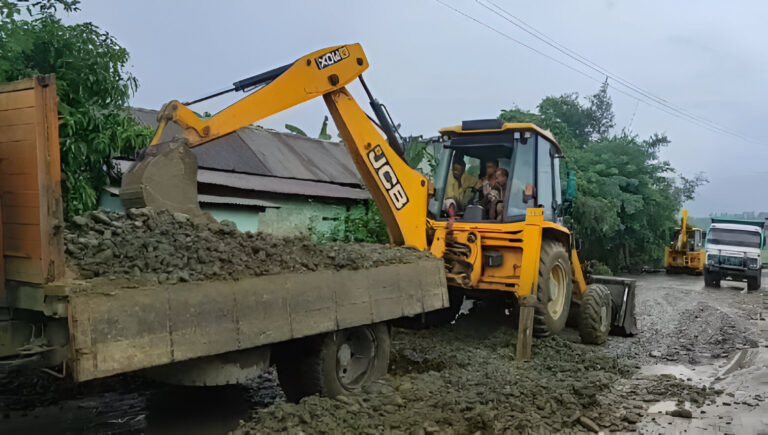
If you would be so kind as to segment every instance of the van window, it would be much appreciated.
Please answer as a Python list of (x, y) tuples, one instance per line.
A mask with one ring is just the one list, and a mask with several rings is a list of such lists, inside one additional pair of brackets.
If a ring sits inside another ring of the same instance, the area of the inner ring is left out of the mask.
[(757, 248), (761, 248), (761, 234), (758, 232), (730, 229), (718, 228), (711, 228), (708, 235), (707, 242), (709, 244), (728, 245), (733, 246)]

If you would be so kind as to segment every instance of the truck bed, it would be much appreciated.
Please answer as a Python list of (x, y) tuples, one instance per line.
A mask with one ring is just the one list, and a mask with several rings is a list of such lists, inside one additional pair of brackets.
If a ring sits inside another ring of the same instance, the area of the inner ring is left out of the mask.
[(191, 359), (261, 346), (350, 327), (395, 319), (449, 306), (443, 263), (436, 259), (426, 259), (408, 264), (391, 265), (359, 270), (324, 271), (260, 276), (233, 281), (203, 281), (110, 291), (102, 285), (99, 289), (71, 291), (68, 297), (68, 317), (70, 337), (69, 367), (75, 381), (83, 381)]

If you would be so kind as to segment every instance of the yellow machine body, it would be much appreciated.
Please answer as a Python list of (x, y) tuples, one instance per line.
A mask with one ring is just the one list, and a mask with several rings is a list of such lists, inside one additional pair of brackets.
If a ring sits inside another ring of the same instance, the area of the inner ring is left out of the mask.
[(703, 273), (704, 264), (706, 256), (706, 251), (703, 246), (704, 240), (703, 229), (688, 225), (688, 209), (683, 209), (681, 217), (681, 226), (675, 229), (675, 235), (674, 239), (669, 246), (665, 248), (665, 268), (668, 273), (686, 273), (699, 275)]
[[(452, 222), (428, 212), (428, 204), (433, 195), (432, 181), (407, 164), (379, 121), (378, 126), (360, 107), (345, 86), (359, 78), (368, 93), (375, 111), (375, 102), (362, 79), (362, 74), (368, 67), (368, 61), (360, 44), (348, 44), (319, 50), (301, 57), (293, 63), (252, 78), (251, 84), (256, 90), (208, 119), (202, 119), (186, 106), (175, 100), (164, 105), (158, 117), (159, 126), (151, 146), (180, 139), (189, 147), (198, 146), (313, 98), (322, 97), (367, 188), (382, 214), (392, 243), (429, 251), (437, 257), (444, 258), (449, 285), (476, 292), (489, 292), (516, 297), (518, 301), (534, 305), (537, 289), (543, 240), (555, 241), (569, 265), (570, 275), (564, 288), (573, 290), (568, 300), (579, 300), (584, 294), (587, 287), (570, 231), (551, 217), (545, 220), (545, 210), (534, 205), (526, 209), (518, 221), (484, 222)], [(553, 159), (561, 156), (560, 147), (550, 133), (532, 124), (507, 123), (494, 127), (466, 130), (461, 125), (440, 130), (445, 137), (468, 137), (481, 134), (539, 135), (553, 145)], [(174, 152), (156, 152), (149, 158), (159, 162), (153, 176), (141, 174), (125, 178), (121, 191), (131, 192), (131, 206), (141, 206), (142, 192), (157, 192), (150, 183), (157, 183), (156, 175), (162, 173), (162, 157), (169, 153), (178, 158), (178, 147), (170, 147)], [(491, 250), (501, 262), (496, 267), (486, 267), (484, 253)]]

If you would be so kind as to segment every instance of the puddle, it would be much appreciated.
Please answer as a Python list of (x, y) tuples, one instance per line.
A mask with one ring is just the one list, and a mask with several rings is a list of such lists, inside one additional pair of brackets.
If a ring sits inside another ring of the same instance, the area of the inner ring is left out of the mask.
[(651, 366), (645, 366), (640, 369), (640, 375), (671, 375), (688, 382), (697, 385), (708, 385), (717, 377), (718, 370), (715, 365), (710, 365), (698, 366), (694, 369), (681, 365), (653, 365)]
[(217, 387), (186, 387), (164, 386), (156, 390), (144, 393), (109, 393), (61, 401), (57, 404), (24, 411), (11, 411), (0, 415), (0, 432), (4, 434), (53, 433), (99, 433), (122, 434), (145, 433), (198, 435), (196, 434), (226, 433), (237, 428), (239, 421), (247, 416), (250, 408), (246, 389), (237, 386)]
[(683, 407), (678, 406), (676, 401), (670, 401), (662, 401), (655, 404), (649, 407), (647, 412), (650, 414), (664, 414), (669, 411), (670, 412), (676, 409), (681, 408), (690, 409), (691, 405), (689, 402), (685, 402)]

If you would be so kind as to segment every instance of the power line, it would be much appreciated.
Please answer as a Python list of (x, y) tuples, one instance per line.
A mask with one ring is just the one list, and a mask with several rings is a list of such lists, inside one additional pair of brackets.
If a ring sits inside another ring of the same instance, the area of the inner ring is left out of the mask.
[[(756, 143), (760, 143), (735, 131), (731, 130), (716, 123), (693, 113), (679, 106), (674, 105), (665, 99), (657, 96), (648, 91), (609, 71), (576, 52), (559, 43), (552, 38), (546, 35), (512, 14), (491, 0), (486, 1), (510, 18), (506, 18), (478, 0), (475, 1), (485, 8), (548, 45), (589, 68), (609, 77), (619, 84), (660, 104), (684, 116), (707, 124), (721, 133), (734, 136), (746, 141)], [(510, 20), (511, 17), (514, 21)]]
[[(618, 88), (612, 87), (615, 91), (635, 100), (643, 103), (676, 118), (693, 123), (712, 132), (735, 137), (748, 142), (760, 143), (754, 140), (723, 128), (703, 118), (698, 119), (694, 116), (684, 113), (684, 110), (675, 107), (660, 98), (649, 95), (650, 100), (630, 93)], [(602, 84), (601, 80), (538, 49), (517, 39), (493, 26), (468, 14), (441, 0), (434, 0), (439, 4), (513, 42), (594, 81)], [(640, 91), (634, 89), (622, 82), (627, 82), (614, 74), (610, 73), (596, 65), (590, 66), (588, 59), (583, 57), (584, 61), (578, 61), (593, 70), (598, 72), (639, 94), (644, 95)], [(514, 25), (519, 26), (492, 9), (476, 0), (480, 5)], [(552, 39), (552, 43), (545, 41), (549, 46), (560, 45)], [(568, 49), (561, 46), (563, 50), (557, 49), (565, 54)], [(533, 32), (537, 32), (547, 38), (546, 36), (534, 29)], [(576, 53), (572, 58), (579, 57)]]

